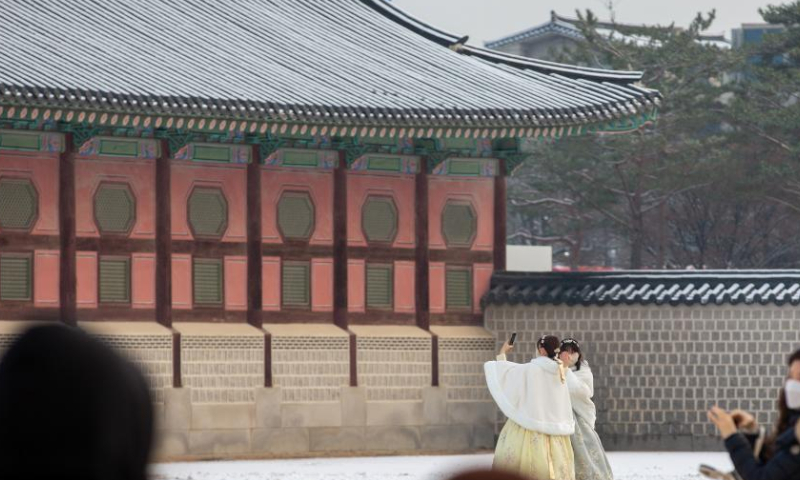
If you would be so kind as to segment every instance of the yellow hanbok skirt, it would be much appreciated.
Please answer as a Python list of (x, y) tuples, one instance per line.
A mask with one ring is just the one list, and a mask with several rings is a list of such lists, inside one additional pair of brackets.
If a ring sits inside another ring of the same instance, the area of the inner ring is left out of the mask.
[(553, 436), (525, 429), (508, 419), (500, 434), (495, 451), (493, 469), (511, 472), (532, 480), (575, 480), (574, 456), (569, 436)]

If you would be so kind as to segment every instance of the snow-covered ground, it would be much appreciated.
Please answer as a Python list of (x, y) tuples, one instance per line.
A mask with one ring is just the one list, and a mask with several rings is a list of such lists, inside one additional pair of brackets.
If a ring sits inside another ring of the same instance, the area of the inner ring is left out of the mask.
[[(227, 461), (159, 464), (153, 467), (151, 477), (155, 480), (445, 480), (456, 473), (473, 468), (488, 468), (491, 464), (492, 455), (488, 454), (443, 456), (326, 458), (252, 461)], [(615, 480), (683, 480), (701, 478), (697, 472), (699, 464), (704, 463), (723, 469), (733, 468), (726, 453), (610, 453), (609, 458), (615, 474)]]

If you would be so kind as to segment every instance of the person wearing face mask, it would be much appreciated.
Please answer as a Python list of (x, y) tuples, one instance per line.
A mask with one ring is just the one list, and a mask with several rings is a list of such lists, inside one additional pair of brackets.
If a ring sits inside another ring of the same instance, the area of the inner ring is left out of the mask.
[(496, 361), (488, 361), (484, 366), (488, 389), (500, 409), (508, 419), (499, 436), (494, 456), (493, 469), (514, 473), (530, 479), (543, 480), (575, 480), (574, 458), (570, 440), (575, 428), (569, 391), (570, 385), (576, 385), (580, 382), (558, 359), (559, 338), (546, 334), (537, 341), (537, 357), (525, 365), (506, 361), (506, 354), (514, 348), (508, 343), (504, 344)]
[(579, 381), (577, 386), (570, 388), (570, 394), (576, 427), (575, 433), (571, 436), (571, 442), (574, 454), (576, 475), (576, 480), (613, 480), (613, 474), (598, 434), (595, 430), (596, 408), (592, 400), (593, 394), (593, 375), (588, 363), (584, 360), (580, 345), (575, 339), (568, 338), (561, 341), (559, 359), (572, 370)]
[(738, 478), (745, 480), (790, 480), (800, 478), (800, 447), (795, 429), (800, 418), (800, 349), (788, 357), (789, 373), (779, 399), (779, 418), (773, 434), (765, 439), (753, 415), (738, 409), (730, 413), (716, 406), (708, 412), (708, 417), (717, 427), (728, 451), (735, 467), (735, 472), (731, 474), (722, 474), (709, 468), (710, 473), (702, 472), (708, 476), (721, 479)]

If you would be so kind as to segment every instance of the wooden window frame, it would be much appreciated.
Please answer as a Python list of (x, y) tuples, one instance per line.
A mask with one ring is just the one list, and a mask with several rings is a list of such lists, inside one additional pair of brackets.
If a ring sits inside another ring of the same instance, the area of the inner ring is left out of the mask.
[[(316, 205), (312, 197), (308, 191), (296, 190), (286, 190), (281, 193), (275, 206), (275, 224), (283, 242), (289, 244), (308, 244), (314, 235), (316, 228)], [(295, 197), (304, 196), (311, 206), (311, 224), (308, 236), (304, 237), (291, 237), (286, 235), (283, 230), (280, 223), (280, 217), (279, 213), (280, 209), (280, 203), (286, 196)]]
[[(92, 214), (94, 223), (100, 236), (105, 237), (112, 237), (122, 238), (130, 236), (137, 222), (137, 198), (132, 189), (129, 183), (125, 182), (102, 181), (98, 185), (92, 197)], [(101, 227), (97, 217), (97, 196), (102, 188), (106, 186), (110, 186), (126, 190), (130, 196), (133, 208), (131, 220), (127, 230), (118, 232), (104, 231)]]
[[(186, 223), (194, 239), (207, 241), (212, 240), (222, 240), (225, 236), (228, 230), (230, 219), (230, 206), (224, 188), (218, 185), (208, 185), (200, 184), (192, 186), (185, 201)], [(193, 196), (199, 190), (216, 190), (221, 196), (225, 205), (225, 218), (221, 229), (221, 233), (212, 235), (201, 234), (197, 233), (191, 220), (191, 200)]]
[[(312, 290), (313, 282), (313, 277), (312, 262), (309, 260), (285, 260), (281, 262), (281, 278), (280, 283), (281, 289), (280, 293), (281, 297), (281, 310), (304, 311), (308, 311), (312, 310), (313, 302)], [(284, 284), (284, 272), (287, 265), (292, 266), (296, 266), (301, 265), (306, 267), (308, 272), (308, 302), (306, 305), (290, 304), (286, 304), (284, 300), (285, 285)]]
[[(216, 309), (225, 307), (225, 281), (224, 258), (207, 257), (196, 257), (192, 256), (192, 276), (191, 280), (192, 290), (192, 304), (194, 308), (207, 308)], [(219, 264), (220, 268), (220, 302), (216, 302), (212, 303), (208, 302), (198, 302), (197, 300), (195, 284), (195, 266), (197, 262), (202, 263), (212, 263)]]
[[(0, 258), (5, 257), (26, 258), (29, 260), (30, 270), (30, 280), (29, 285), (30, 297), (24, 300), (18, 299), (2, 299), (2, 291), (0, 288), (0, 303), (7, 305), (30, 305), (34, 303), (35, 291), (34, 293), (35, 277), (34, 252), (26, 251), (5, 251), (0, 254)], [(3, 274), (2, 269), (2, 264), (0, 261), (0, 278)]]
[[(393, 245), (399, 233), (400, 225), (400, 215), (394, 197), (389, 195), (371, 194), (367, 195), (361, 206), (360, 217), (361, 232), (366, 243), (370, 245), (391, 246)], [(372, 240), (368, 237), (365, 221), (365, 213), (368, 202), (377, 200), (387, 202), (391, 205), (395, 218), (394, 232), (393, 230), (390, 240)]]
[(35, 195), (34, 210), (34, 214), (30, 224), (30, 226), (20, 228), (16, 227), (0, 226), (4, 231), (25, 233), (26, 232), (31, 232), (35, 227), (38, 221), (40, 214), (40, 194), (33, 179), (29, 177), (4, 175), (0, 177), (0, 183), (7, 180), (22, 182), (27, 182), (33, 190)]
[[(381, 312), (394, 311), (395, 301), (395, 292), (394, 263), (374, 262), (366, 262), (364, 272), (364, 299), (365, 311), (370, 312)], [(391, 287), (389, 304), (384, 306), (373, 306), (369, 305), (369, 298), (368, 291), (369, 287), (368, 276), (368, 271), (370, 267), (385, 268), (389, 270)]]
[[(459, 313), (472, 312), (474, 307), (474, 270), (472, 265), (446, 265), (445, 270), (445, 296), (444, 303), (446, 312), (457, 312)], [(450, 306), (448, 299), (448, 289), (447, 274), (452, 271), (464, 271), (468, 272), (469, 284), (469, 306)]]
[[(131, 256), (119, 255), (98, 255), (97, 266), (97, 301), (98, 305), (109, 306), (130, 306), (132, 303), (132, 296), (133, 284), (132, 280), (133, 276), (133, 266)], [(113, 301), (106, 302), (102, 301), (101, 290), (102, 279), (101, 274), (101, 264), (103, 260), (109, 260), (113, 261), (120, 260), (125, 260), (128, 265), (128, 300), (123, 302)]]
[[(470, 250), (473, 246), (478, 232), (478, 214), (473, 204), (469, 200), (457, 199), (449, 199), (445, 201), (440, 214), (440, 226), (442, 238), (447, 248), (452, 249)], [(468, 241), (463, 243), (459, 242), (450, 242), (445, 232), (445, 215), (449, 205), (462, 206), (467, 206), (472, 213), (475, 220), (475, 227)]]

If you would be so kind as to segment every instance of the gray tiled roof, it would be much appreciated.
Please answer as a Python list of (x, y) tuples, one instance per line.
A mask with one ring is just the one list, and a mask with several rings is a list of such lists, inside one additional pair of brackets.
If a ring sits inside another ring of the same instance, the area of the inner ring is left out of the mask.
[(498, 273), (493, 276), (490, 290), (482, 300), (484, 305), (597, 305), (667, 305), (748, 304), (800, 305), (800, 270), (751, 271), (745, 270), (722, 270), (684, 271), (657, 271), (579, 272), (559, 273)]
[(659, 93), (632, 85), (641, 78), (641, 72), (620, 72), (574, 67), (532, 60), (458, 44), (459, 38), (422, 23), (380, 0), (4, 0), (0, 9), (0, 102), (67, 106), (77, 104), (94, 108), (293, 120), (486, 126), (544, 126), (573, 125), (628, 116), (652, 109)]

